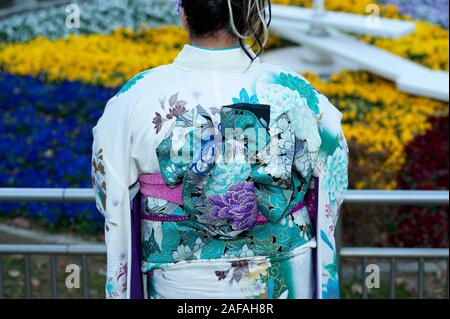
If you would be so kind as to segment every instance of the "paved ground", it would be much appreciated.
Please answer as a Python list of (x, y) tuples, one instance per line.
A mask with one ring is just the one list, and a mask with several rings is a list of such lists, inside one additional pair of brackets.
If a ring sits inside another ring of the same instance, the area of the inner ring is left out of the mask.
[(13, 226), (0, 223), (0, 243), (4, 244), (9, 243), (16, 243), (49, 244), (77, 244), (100, 243), (104, 243), (93, 239), (88, 239), (79, 237), (75, 235), (69, 234), (50, 234), (46, 232), (38, 230), (29, 229), (25, 229)]

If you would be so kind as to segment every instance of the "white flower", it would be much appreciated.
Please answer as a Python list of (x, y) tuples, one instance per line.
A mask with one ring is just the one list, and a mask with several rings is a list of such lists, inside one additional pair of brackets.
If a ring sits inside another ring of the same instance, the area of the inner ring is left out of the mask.
[(302, 225), (302, 227), (300, 229), (300, 235), (302, 238), (306, 238), (307, 236), (307, 229), (306, 225)]
[(284, 112), (288, 112), (288, 115), (291, 121), (292, 127), (297, 137), (303, 139), (307, 140), (309, 151), (315, 154), (319, 150), (321, 143), (317, 120), (315, 115), (308, 107), (306, 99), (301, 97), (299, 93), (284, 86), (277, 84), (264, 84), (258, 90), (258, 98), (261, 104), (267, 104), (271, 106), (271, 123)]
[(109, 34), (118, 27), (123, 27), (131, 29), (135, 29), (142, 25), (151, 26), (163, 24), (176, 24), (178, 19), (173, 8), (173, 4), (144, 0), (125, 1), (121, 0), (94, 0), (90, 1), (84, 1), (80, 7), (82, 13), (81, 20), (81, 28), (68, 28), (66, 25), (66, 16), (65, 5), (58, 6), (17, 14), (4, 19), (0, 22), (0, 33), (3, 33), (8, 41), (14, 41), (25, 42), (34, 38), (39, 35), (50, 39), (63, 38), (71, 34), (88, 33), (86, 34), (97, 33)]
[(258, 99), (261, 104), (267, 104), (271, 106), (271, 122), (275, 120), (278, 116), (292, 108), (298, 108), (296, 107), (306, 106), (305, 99), (301, 97), (299, 93), (284, 86), (277, 84), (263, 84), (258, 90)]
[(199, 236), (196, 240), (193, 250), (197, 252), (197, 251), (201, 250), (202, 246), (203, 246), (203, 242), (201, 238)]
[(147, 239), (153, 234), (154, 239), (160, 250), (162, 250), (162, 240), (163, 238), (162, 223), (157, 221), (153, 221), (151, 222), (144, 222), (143, 225), (143, 233), (146, 234), (146, 239)]
[(306, 140), (308, 145), (308, 149), (310, 153), (318, 153), (320, 147), (322, 142), (320, 137), (318, 125), (316, 117), (312, 112), (307, 106), (303, 106), (292, 110), (288, 112), (289, 117), (291, 120), (292, 126), (296, 136), (301, 139)]
[(304, 225), (305, 223), (309, 222), (309, 216), (306, 207), (303, 207), (298, 211), (293, 214), (292, 214), (295, 225), (296, 224), (300, 226), (300, 225)]
[[(287, 131), (288, 127), (287, 117), (282, 117), (277, 121), (277, 125), (273, 125), (270, 132), (271, 136), (270, 142), (264, 150), (258, 154), (259, 160), (265, 164), (260, 166), (258, 169), (258, 173), (263, 174), (268, 174), (275, 178), (286, 179), (290, 177), (291, 171), (290, 172), (291, 166), (290, 158), (292, 158), (294, 150), (294, 137), (291, 131)], [(282, 154), (286, 154), (286, 156), (279, 156)]]
[(192, 251), (189, 246), (179, 245), (177, 248), (177, 250), (173, 252), (173, 259), (176, 261), (189, 259), (193, 255)]
[(305, 179), (310, 174), (312, 169), (312, 164), (313, 166), (311, 155), (306, 148), (306, 144), (305, 147), (300, 151), (296, 155), (294, 162), (297, 169), (301, 174)]
[(245, 244), (242, 248), (241, 253), (240, 251), (239, 257), (253, 257), (254, 255), (253, 251), (246, 245)]
[(327, 173), (324, 179), (323, 183), (324, 187), (328, 192), (330, 200), (333, 203), (337, 201), (341, 201), (346, 190), (348, 186), (348, 176), (347, 172), (348, 166), (348, 159), (347, 154), (345, 150), (338, 147), (333, 154), (334, 155), (328, 156), (326, 164), (327, 169)]

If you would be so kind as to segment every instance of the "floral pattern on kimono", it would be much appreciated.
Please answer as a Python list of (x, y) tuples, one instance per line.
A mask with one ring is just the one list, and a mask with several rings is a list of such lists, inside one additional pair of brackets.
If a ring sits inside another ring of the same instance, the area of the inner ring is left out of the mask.
[[(342, 114), (329, 102), (327, 98), (314, 88), (302, 77), (288, 72), (272, 73), (272, 77), (260, 82), (256, 89), (260, 103), (274, 104), (278, 103), (282, 105), (281, 110), (291, 103), (306, 106), (312, 111), (319, 126), (318, 133), (308, 131), (307, 127), (300, 131), (304, 132), (312, 152), (315, 156), (315, 163), (313, 169), (314, 182), (309, 184), (309, 191), (315, 202), (311, 208), (310, 215), (315, 215), (317, 219), (314, 233), (317, 237), (318, 245), (317, 251), (318, 283), (318, 298), (339, 298), (338, 274), (336, 260), (336, 251), (334, 235), (334, 231), (339, 214), (339, 210), (343, 202), (345, 192), (348, 186), (348, 163), (349, 149), (341, 125)], [(308, 122), (308, 117), (296, 117), (302, 120), (300, 125)], [(299, 108), (299, 113), (305, 108)]]
[[(266, 256), (282, 252), (287, 252), (308, 242), (313, 236), (313, 228), (310, 222), (306, 206), (278, 221), (255, 226), (243, 236), (230, 240), (221, 240), (210, 236), (204, 231), (195, 229), (183, 221), (175, 222), (151, 220), (144, 220), (142, 224), (142, 242), (143, 256), (142, 271), (147, 272), (158, 266), (159, 263), (167, 263), (191, 260), (227, 258), (241, 258), (255, 256)], [(153, 206), (153, 210), (163, 211), (168, 207), (164, 200), (159, 203), (163, 206)], [(179, 213), (184, 214), (180, 208)]]
[[(208, 262), (214, 267), (214, 261), (265, 258), (271, 261), (266, 274), (277, 271), (277, 256), (286, 255), (286, 274), (296, 270), (291, 253), (315, 241), (318, 247), (314, 249), (317, 262), (316, 279), (318, 298), (339, 298), (334, 230), (348, 183), (348, 148), (341, 126), (342, 114), (301, 76), (287, 70), (255, 60), (249, 68), (249, 59), (239, 48), (224, 52), (203, 50), (186, 45), (173, 63), (143, 72), (126, 84), (117, 95), (110, 99), (101, 118), (93, 129), (92, 178), (97, 208), (105, 218), (105, 239), (107, 251), (107, 282), (105, 288), (107, 298), (134, 298), (133, 285), (136, 252), (141, 252), (140, 272), (162, 271), (187, 263)], [(162, 173), (167, 185), (182, 186), (183, 205), (149, 196), (143, 198), (139, 192), (139, 175)], [(269, 278), (262, 273), (254, 288), (264, 298), (294, 298), (297, 294), (289, 284), (296, 276), (286, 275), (291, 279)], [(263, 133), (256, 138), (259, 144), (249, 152), (244, 141), (227, 139), (224, 129), (228, 128), (263, 128)], [(254, 113), (225, 107), (229, 104), (270, 105), (270, 117), (266, 122)], [(227, 162), (220, 146), (223, 136), (234, 154), (250, 154), (256, 160), (249, 163)], [(133, 237), (135, 204), (147, 218), (140, 221), (141, 238), (137, 247)], [(172, 161), (183, 147), (192, 158)], [(228, 271), (229, 266), (211, 270), (211, 276), (217, 280), (215, 271)]]
[(348, 166), (349, 152), (347, 142), (338, 121), (330, 116), (325, 116), (330, 114), (327, 109), (333, 107), (323, 95), (319, 95), (320, 103), (322, 107), (319, 119), (320, 134), (322, 139), (322, 144), (316, 164), (314, 174), (317, 178), (317, 183), (312, 184), (311, 191), (316, 193), (317, 201), (316, 206), (317, 222), (316, 231), (318, 242), (317, 254), (318, 266), (320, 273), (318, 277), (318, 288), (320, 293), (320, 297), (327, 299), (339, 298), (339, 288), (337, 262), (337, 253), (335, 243), (334, 232), (342, 203), (348, 186)]
[[(209, 259), (190, 261), (181, 261), (177, 263), (161, 264), (156, 268), (148, 273), (150, 278), (148, 292), (150, 298), (182, 298), (184, 289), (190, 290), (190, 298), (204, 298), (279, 299), (312, 298), (314, 294), (314, 268), (311, 262), (310, 255), (315, 244), (314, 240), (291, 251), (270, 256), (252, 256), (236, 258), (229, 258)], [(171, 286), (168, 292), (166, 286)]]
[[(210, 235), (218, 235), (224, 238), (233, 238), (255, 226), (258, 218), (273, 221), (279, 220), (295, 207), (303, 199), (312, 175), (313, 165), (317, 152), (314, 138), (319, 139), (317, 123), (309, 110), (303, 106), (305, 121), (298, 120), (297, 105), (293, 103), (274, 119), (270, 126), (248, 110), (224, 106), (221, 111), (220, 131), (216, 130), (209, 114), (200, 106), (177, 118), (173, 129), (157, 148), (160, 170), (167, 184), (173, 186), (183, 183), (183, 206), (193, 226), (206, 232)], [(309, 141), (314, 147), (313, 152), (309, 151)], [(226, 169), (229, 164), (232, 169)]]
[[(128, 132), (128, 123), (122, 120), (128, 118), (128, 109), (123, 108), (123, 99), (126, 99), (126, 93), (112, 98), (108, 101), (104, 114), (92, 130), (94, 138), (92, 153), (92, 166), (91, 173), (96, 206), (105, 219), (105, 238), (107, 253), (107, 278), (105, 288), (106, 297), (114, 299), (129, 297), (129, 273), (130, 255), (128, 251), (129, 239), (125, 235), (129, 231), (129, 227), (132, 196), (130, 187), (137, 178), (137, 171), (134, 166), (130, 164), (130, 156), (121, 152), (119, 157), (115, 150), (120, 149), (129, 149), (130, 136), (119, 139), (111, 138), (115, 132)], [(114, 127), (112, 131), (110, 124)]]

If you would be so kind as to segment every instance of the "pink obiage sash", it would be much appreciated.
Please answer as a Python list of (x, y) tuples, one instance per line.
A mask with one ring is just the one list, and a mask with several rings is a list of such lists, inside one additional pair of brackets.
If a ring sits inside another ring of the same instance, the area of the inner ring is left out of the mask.
[[(139, 177), (140, 187), (140, 192), (144, 197), (147, 196), (161, 199), (183, 206), (182, 193), (182, 184), (172, 187), (168, 186), (160, 173), (154, 173), (152, 174), (144, 174)], [(179, 221), (188, 219), (188, 216), (152, 216), (141, 214), (141, 218), (149, 220), (162, 221)], [(288, 214), (292, 214), (306, 206), (305, 202), (302, 201), (295, 206)], [(268, 219), (260, 212), (257, 218), (257, 224), (264, 224), (268, 222)]]
[(145, 174), (141, 175), (139, 179), (140, 185), (140, 191), (142, 195), (147, 196), (154, 197), (162, 199), (181, 205), (183, 204), (182, 197), (182, 185), (180, 184), (175, 187), (171, 187), (166, 184), (161, 173), (155, 174)]

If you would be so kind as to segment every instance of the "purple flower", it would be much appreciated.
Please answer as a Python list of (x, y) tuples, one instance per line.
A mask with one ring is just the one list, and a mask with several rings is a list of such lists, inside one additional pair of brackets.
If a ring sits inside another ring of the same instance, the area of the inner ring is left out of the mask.
[(449, 8), (449, 0), (413, 0), (415, 1), (407, 0), (383, 0), (382, 3), (389, 4), (393, 4), (399, 9), (400, 13), (409, 15), (416, 19), (423, 19), (432, 23), (441, 25), (448, 30), (449, 24), (448, 12)]
[(161, 115), (160, 113), (156, 112), (155, 113), (155, 117), (154, 117), (152, 122), (155, 126), (153, 127), (156, 129), (156, 133), (158, 134), (162, 128), (162, 126), (165, 120)]
[(180, 116), (187, 112), (187, 110), (185, 107), (186, 102), (179, 102), (181, 103), (174, 106), (174, 107), (169, 109), (169, 113), (166, 117), (169, 119), (181, 117)]
[(169, 104), (170, 108), (169, 109), (169, 113), (166, 115), (167, 119), (177, 118), (187, 112), (187, 109), (184, 107), (188, 104), (187, 103), (186, 101), (180, 100), (178, 98), (178, 93), (177, 93), (172, 96), (171, 96), (169, 100)]
[(256, 224), (258, 213), (257, 198), (254, 189), (253, 183), (241, 182), (231, 186), (224, 195), (215, 195), (210, 197), (209, 202), (212, 207), (211, 211), (211, 215), (218, 218), (224, 218), (230, 220), (233, 230), (246, 230), (252, 227)]

